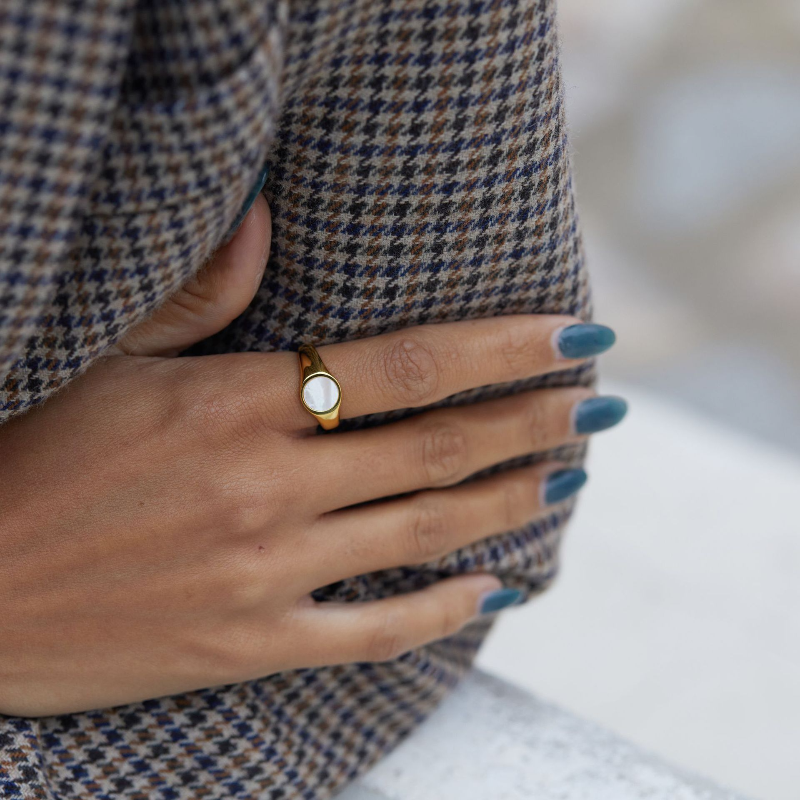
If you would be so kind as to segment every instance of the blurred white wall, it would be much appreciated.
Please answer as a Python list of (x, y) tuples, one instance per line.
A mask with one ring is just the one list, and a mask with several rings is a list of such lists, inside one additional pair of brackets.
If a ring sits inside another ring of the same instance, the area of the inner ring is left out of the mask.
[(598, 436), (589, 461), (590, 480), (566, 544), (562, 579), (551, 592), (531, 605), (504, 616), (483, 654), (481, 664), (682, 764), (763, 800), (800, 799), (800, 240), (800, 0), (560, 0), (563, 55), (579, 202), (594, 281), (597, 318), (618, 330), (618, 346), (601, 360), (601, 375), (626, 382), (633, 411), (620, 429)]
[(560, 0), (563, 56), (580, 206), (594, 280), (598, 318), (618, 328), (619, 344), (604, 362), (605, 374), (676, 397), (750, 432), (800, 452), (800, 1), (789, 0)]

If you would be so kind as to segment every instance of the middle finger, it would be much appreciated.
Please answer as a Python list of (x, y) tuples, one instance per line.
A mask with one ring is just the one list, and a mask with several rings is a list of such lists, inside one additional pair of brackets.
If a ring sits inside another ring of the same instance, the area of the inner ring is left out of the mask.
[[(319, 488), (316, 498), (322, 513), (355, 504), (425, 488), (452, 485), (485, 468), (526, 454), (543, 451), (582, 439), (582, 435), (617, 423), (625, 411), (624, 401), (615, 398), (592, 398), (592, 391), (582, 387), (541, 389), (461, 407), (435, 409), (405, 420), (366, 430), (355, 431), (334, 437), (316, 437), (315, 465), (327, 478)], [(590, 404), (604, 403), (609, 407), (600, 426), (588, 431), (584, 425), (575, 426), (576, 412), (588, 399)]]

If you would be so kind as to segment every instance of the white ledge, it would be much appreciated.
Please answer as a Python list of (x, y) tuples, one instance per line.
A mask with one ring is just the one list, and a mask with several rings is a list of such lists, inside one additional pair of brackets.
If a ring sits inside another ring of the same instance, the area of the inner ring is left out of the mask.
[(614, 735), (483, 672), (473, 672), (425, 723), (363, 778), (340, 794), (337, 800), (743, 800), (742, 796), (716, 787), (702, 779), (680, 771)]

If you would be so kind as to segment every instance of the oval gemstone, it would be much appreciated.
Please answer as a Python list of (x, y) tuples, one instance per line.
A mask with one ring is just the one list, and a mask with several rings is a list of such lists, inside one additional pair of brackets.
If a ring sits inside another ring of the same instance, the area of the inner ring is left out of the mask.
[(339, 398), (339, 390), (337, 385), (333, 380), (326, 376), (322, 375), (318, 375), (306, 382), (303, 388), (303, 398), (306, 406), (316, 413), (324, 413), (334, 408)]

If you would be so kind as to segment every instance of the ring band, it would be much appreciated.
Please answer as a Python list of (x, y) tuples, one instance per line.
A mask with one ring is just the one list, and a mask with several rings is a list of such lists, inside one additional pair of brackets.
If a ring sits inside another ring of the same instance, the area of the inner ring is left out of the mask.
[(300, 398), (304, 408), (313, 416), (324, 429), (329, 430), (336, 428), (339, 424), (339, 411), (342, 393), (341, 387), (335, 377), (328, 372), (314, 345), (302, 345), (298, 352), (300, 363)]

